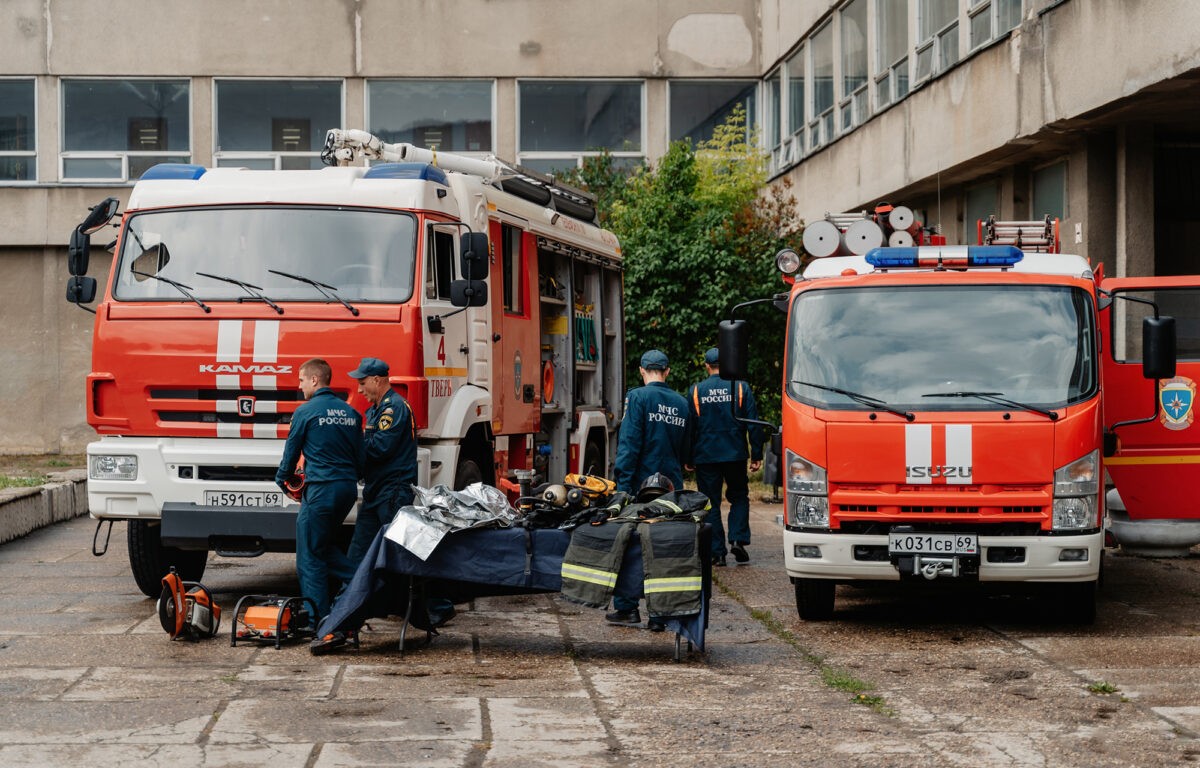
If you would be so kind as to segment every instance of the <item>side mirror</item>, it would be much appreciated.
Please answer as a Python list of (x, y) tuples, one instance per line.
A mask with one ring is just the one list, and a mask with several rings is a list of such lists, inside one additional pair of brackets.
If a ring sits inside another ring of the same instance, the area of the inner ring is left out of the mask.
[(95, 278), (84, 276), (73, 276), (67, 281), (66, 298), (68, 302), (76, 304), (82, 304), (91, 303), (95, 298), (97, 290), (97, 282)]
[(1176, 376), (1176, 335), (1175, 318), (1167, 316), (1160, 317), (1146, 317), (1143, 321), (1143, 376), (1148, 379), (1168, 379)]
[(71, 234), (68, 250), (68, 270), (70, 275), (75, 276), (85, 275), (88, 271), (90, 252), (90, 236), (77, 227)]
[(487, 237), (485, 233), (467, 232), (462, 235), (460, 246), (460, 271), (464, 278), (473, 281), (478, 281), (486, 279), (489, 273), (489, 263), (490, 251)]
[(744, 320), (724, 320), (719, 323), (718, 332), (719, 366), (720, 378), (727, 380), (748, 379), (747, 351), (748, 347), (748, 330)]
[(487, 284), (480, 280), (453, 280), (450, 285), (451, 299), (452, 305), (458, 307), (478, 307), (487, 305)]
[(95, 206), (91, 208), (89, 213), (77, 228), (85, 235), (93, 234), (108, 224), (115, 215), (119, 206), (119, 200), (114, 197), (108, 197)]
[(772, 304), (777, 310), (786, 315), (789, 310), (789, 303), (790, 295), (787, 293), (778, 293), (773, 296), (772, 300)]
[(781, 458), (783, 454), (782, 435), (782, 430), (775, 430), (770, 437), (770, 449), (772, 453)]

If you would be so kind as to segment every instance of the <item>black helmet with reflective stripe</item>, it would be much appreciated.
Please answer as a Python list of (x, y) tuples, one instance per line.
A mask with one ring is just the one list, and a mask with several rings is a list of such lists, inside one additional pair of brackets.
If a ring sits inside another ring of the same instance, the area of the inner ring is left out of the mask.
[(656, 472), (645, 479), (642, 483), (636, 496), (636, 502), (646, 502), (650, 501), (675, 490), (673, 482), (662, 473)]

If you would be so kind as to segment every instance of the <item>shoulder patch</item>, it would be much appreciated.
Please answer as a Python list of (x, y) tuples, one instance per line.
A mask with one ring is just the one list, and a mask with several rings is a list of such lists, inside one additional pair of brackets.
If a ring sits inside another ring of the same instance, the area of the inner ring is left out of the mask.
[(379, 430), (383, 431), (389, 429), (393, 422), (392, 416), (390, 414), (390, 408), (389, 413), (385, 413), (379, 420), (378, 425)]

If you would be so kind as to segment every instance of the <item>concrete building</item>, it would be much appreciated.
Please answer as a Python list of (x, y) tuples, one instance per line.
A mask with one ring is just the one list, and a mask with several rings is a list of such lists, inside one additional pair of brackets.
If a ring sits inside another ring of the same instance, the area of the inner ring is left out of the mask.
[[(1197, 230), (1196, 180), (1200, 165), (1200, 5), (1186, 0), (670, 0), (510, 0), (400, 1), (263, 0), (257, 3), (112, 0), (101, 8), (81, 0), (6, 0), (0, 36), (0, 258), (4, 334), (0, 339), (0, 453), (79, 451), (93, 436), (84, 419), (82, 385), (90, 364), (91, 316), (63, 301), (67, 235), (89, 206), (109, 194), (125, 200), (139, 173), (158, 161), (303, 169), (316, 164), (325, 128), (364, 127), (385, 137), (464, 153), (495, 154), (541, 170), (557, 170), (605, 147), (627, 164), (657, 159), (675, 138), (703, 139), (736, 104), (746, 106), (760, 130), (776, 178), (790, 178), (803, 217), (868, 207), (881, 200), (906, 203), (955, 242), (974, 238), (974, 219), (995, 211), (1007, 219), (1050, 214), (1063, 218), (1064, 247), (1103, 263), (1108, 274), (1193, 273), (1186, 245)], [(103, 279), (106, 253), (96, 248), (91, 273)]]

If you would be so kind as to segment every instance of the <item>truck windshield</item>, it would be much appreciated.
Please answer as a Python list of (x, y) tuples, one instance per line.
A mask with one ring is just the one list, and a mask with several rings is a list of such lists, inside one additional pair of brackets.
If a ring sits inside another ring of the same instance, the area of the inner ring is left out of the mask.
[(298, 274), (335, 288), (337, 296), (350, 302), (406, 302), (413, 294), (416, 221), (410, 213), (369, 209), (337, 209), (293, 206), (289, 207), (239, 207), (176, 209), (139, 213), (130, 218), (123, 236), (114, 295), (119, 300), (187, 301), (167, 280), (182, 284), (201, 302), (246, 300), (248, 294), (237, 285), (198, 274), (210, 273), (252, 284), (273, 302), (328, 302), (333, 301), (309, 285), (270, 270)]
[(919, 286), (810, 290), (796, 296), (789, 323), (787, 391), (792, 398), (815, 406), (834, 409), (866, 409), (864, 405), (838, 393), (800, 384), (804, 381), (852, 391), (884, 401), (895, 408), (917, 410), (1011, 410), (1011, 405), (968, 397), (929, 398), (922, 395), (943, 392), (991, 392), (1022, 404), (1058, 407), (1090, 397), (1098, 384), (1091, 296), (1081, 289), (1063, 286), (984, 286)]

